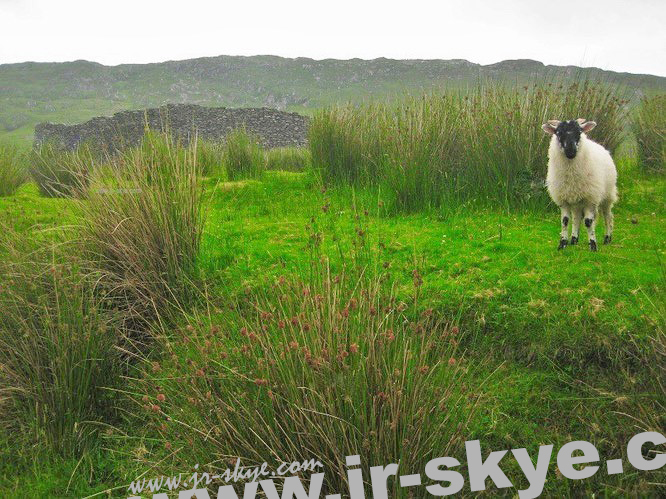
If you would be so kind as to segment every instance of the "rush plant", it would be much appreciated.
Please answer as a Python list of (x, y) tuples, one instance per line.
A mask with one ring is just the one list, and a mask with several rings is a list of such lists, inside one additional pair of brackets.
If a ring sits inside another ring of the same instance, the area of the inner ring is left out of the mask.
[(82, 206), (81, 229), (91, 272), (98, 274), (98, 282), (113, 298), (117, 306), (142, 325), (161, 313), (166, 315), (171, 308), (186, 303), (194, 294), (196, 275), (196, 262), (203, 229), (202, 193), (195, 147), (181, 147), (170, 135), (148, 132), (141, 145), (115, 158), (107, 167), (97, 169), (92, 177), (87, 202)]
[(85, 144), (72, 151), (64, 150), (52, 144), (48, 143), (43, 145), (32, 153), (30, 171), (32, 178), (38, 186), (41, 194), (48, 197), (81, 197), (85, 195), (89, 181), (89, 177), (96, 161), (92, 149)]
[(0, 144), (0, 197), (9, 196), (15, 192), (28, 178), (25, 154), (20, 151), (14, 146)]
[(632, 129), (637, 141), (637, 145), (639, 165), (647, 172), (662, 173), (666, 172), (666, 95), (661, 95), (643, 99), (637, 109)]
[(109, 311), (80, 270), (81, 266), (72, 255), (80, 252), (71, 244), (53, 244), (47, 247), (32, 248), (26, 238), (4, 231), (0, 247), (4, 258), (0, 264), (0, 308), (2, 312), (0, 327), (0, 422), (4, 434), (11, 435), (15, 450), (27, 452), (33, 457), (38, 444), (43, 453), (77, 459), (94, 445), (96, 435), (103, 424), (109, 425), (115, 421), (115, 409), (109, 391), (120, 379), (122, 361), (116, 346), (118, 321), (115, 314)]
[[(458, 348), (457, 327), (430, 310), (419, 311), (417, 300), (401, 301), (396, 297), (393, 278), (382, 267), (376, 268), (359, 243), (345, 264), (333, 266), (319, 248), (321, 233), (313, 227), (309, 240), (312, 251), (309, 265), (271, 278), (211, 315), (194, 317), (177, 331), (164, 331), (162, 358), (148, 357), (136, 384), (138, 414), (159, 430), (166, 451), (178, 448), (178, 465), (193, 461), (222, 471), (240, 459), (242, 466), (267, 462), (277, 467), (280, 463), (313, 458), (326, 464), (326, 485), (329, 491), (341, 491), (346, 481), (345, 456), (355, 454), (371, 456), (374, 463), (400, 462), (403, 470), (419, 470), (435, 454), (457, 450), (465, 439), (464, 428), (475, 409), (477, 397), (467, 390), (461, 376), (471, 368)], [(368, 235), (359, 228), (352, 237), (363, 240)]]
[(266, 169), (271, 170), (279, 170), (299, 172), (305, 171), (310, 167), (311, 163), (310, 151), (306, 148), (296, 147), (281, 147), (267, 150), (265, 154), (266, 158)]
[(573, 116), (597, 121), (600, 125), (593, 138), (613, 151), (623, 138), (625, 110), (620, 91), (605, 85), (584, 81), (566, 86), (538, 84), (515, 89), (488, 83), (466, 92), (435, 93), (421, 97), (408, 98), (397, 104), (353, 106), (327, 109), (315, 115), (310, 132), (310, 146), (314, 166), (324, 183), (385, 187), (398, 211), (412, 211), (430, 208), (451, 208), (463, 203), (502, 206), (506, 209), (535, 206), (542, 207), (549, 203), (543, 185), (547, 161), (547, 144), (539, 125), (551, 117)]
[(249, 133), (244, 128), (240, 128), (233, 131), (227, 135), (223, 150), (224, 164), (226, 168), (227, 176), (230, 181), (251, 178), (260, 178), (265, 168), (265, 163), (264, 152), (260, 144), (259, 138)]

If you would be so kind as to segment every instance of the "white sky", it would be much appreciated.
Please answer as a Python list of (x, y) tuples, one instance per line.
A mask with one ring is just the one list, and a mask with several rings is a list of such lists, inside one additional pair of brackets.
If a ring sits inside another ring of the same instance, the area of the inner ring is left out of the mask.
[(487, 65), (505, 59), (532, 58), (549, 64), (594, 66), (617, 71), (666, 75), (666, 0), (448, 0), (434, 1), (288, 0), (259, 1), (255, 0), (212, 1), (132, 0), (98, 1), (92, 0), (0, 0), (0, 62), (91, 60), (107, 64), (158, 62), (204, 56), (273, 54), (287, 57), (338, 58), (460, 58)]

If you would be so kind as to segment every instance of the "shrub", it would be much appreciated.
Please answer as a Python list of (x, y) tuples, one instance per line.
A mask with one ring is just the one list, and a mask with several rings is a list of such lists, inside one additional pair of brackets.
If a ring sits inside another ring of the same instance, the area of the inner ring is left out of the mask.
[(27, 168), (25, 159), (25, 155), (13, 146), (0, 144), (0, 197), (12, 195), (27, 179)]
[(120, 308), (142, 324), (177, 305), (182, 305), (192, 296), (197, 256), (203, 228), (202, 195), (196, 163), (196, 147), (183, 148), (166, 134), (148, 133), (139, 147), (127, 151), (113, 160), (107, 168), (98, 168), (93, 175), (87, 203), (82, 206), (82, 237), (87, 250), (87, 259), (91, 261), (91, 271), (98, 274), (99, 283), (113, 296)]
[(664, 173), (666, 166), (666, 95), (662, 94), (651, 98), (644, 98), (638, 106), (632, 129), (637, 140), (639, 165), (646, 171), (660, 173)]
[(72, 255), (78, 253), (74, 248), (55, 245), (38, 250), (26, 251), (27, 244), (17, 244), (18, 235), (3, 233), (2, 250), (3, 258), (0, 264), (0, 307), (2, 314), (0, 325), (0, 422), (6, 435), (12, 435), (17, 449), (22, 447), (33, 456), (36, 444), (65, 457), (77, 457), (92, 445), (100, 422), (112, 423), (115, 416), (108, 389), (117, 382), (121, 363), (115, 345), (115, 318), (102, 305), (80, 273)]
[(309, 149), (298, 147), (284, 147), (271, 149), (266, 151), (266, 169), (271, 170), (279, 170), (299, 172), (307, 170), (311, 164), (311, 158)]
[(592, 137), (613, 151), (623, 138), (625, 101), (620, 100), (618, 91), (604, 85), (582, 82), (567, 86), (537, 85), (516, 89), (486, 84), (471, 91), (427, 95), (405, 99), (397, 105), (372, 105), (326, 109), (316, 114), (311, 125), (309, 140), (313, 164), (325, 183), (384, 186), (393, 198), (394, 207), (402, 212), (434, 207), (455, 206), (461, 203), (499, 204), (507, 208), (548, 204), (548, 197), (543, 187), (547, 162), (547, 138), (539, 126), (551, 117), (583, 117), (600, 122)]
[(37, 184), (42, 195), (49, 197), (80, 197), (84, 195), (89, 181), (89, 177), (95, 161), (94, 155), (90, 147), (83, 145), (72, 151), (64, 150), (52, 144), (44, 144), (37, 150), (33, 151), (31, 158), (31, 165), (30, 172), (33, 179)]
[(240, 128), (233, 131), (227, 135), (224, 147), (224, 162), (228, 179), (232, 181), (249, 178), (260, 178), (265, 168), (264, 152), (260, 144), (260, 139), (257, 137), (248, 133), (244, 128)]

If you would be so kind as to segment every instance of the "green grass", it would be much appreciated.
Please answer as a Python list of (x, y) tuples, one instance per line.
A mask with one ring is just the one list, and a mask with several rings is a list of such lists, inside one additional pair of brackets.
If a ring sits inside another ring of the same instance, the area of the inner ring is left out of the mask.
[(623, 140), (626, 117), (625, 102), (622, 91), (606, 85), (584, 80), (569, 85), (537, 84), (510, 89), (497, 85), (486, 84), (464, 92), (440, 92), (409, 98), (395, 104), (370, 104), (326, 109), (316, 114), (310, 127), (309, 140), (313, 163), (325, 183), (331, 185), (382, 186), (393, 209), (402, 212), (413, 212), (431, 208), (451, 208), (462, 203), (505, 208), (543, 207), (550, 201), (542, 188), (547, 160), (547, 138), (537, 125), (554, 116), (564, 119), (587, 117), (601, 124), (592, 138), (614, 152)]
[(291, 147), (276, 148), (265, 150), (266, 162), (266, 168), (270, 170), (276, 170), (302, 172), (308, 170), (311, 165), (311, 157), (310, 152), (307, 148)]
[(264, 151), (260, 143), (260, 138), (250, 133), (244, 128), (239, 128), (231, 132), (226, 136), (223, 148), (223, 163), (225, 167), (228, 180), (238, 180), (250, 178), (260, 178), (266, 167)]
[[(283, 266), (297, 265), (304, 249), (303, 231), (312, 216), (338, 219), (335, 224), (342, 239), (357, 227), (352, 202), (361, 214), (366, 207), (370, 214), (370, 238), (384, 245), (380, 261), (388, 263), (402, 297), (413, 294), (413, 268), (418, 268), (424, 282), (420, 294), (423, 308), (431, 307), (460, 324), (464, 345), (473, 360), (491, 353), (494, 359), (487, 367), (488, 374), (500, 364), (503, 370), (484, 390), (483, 416), (473, 421), (469, 436), (479, 437), (495, 449), (549, 443), (560, 445), (577, 438), (594, 442), (610, 456), (621, 457), (624, 443), (636, 429), (632, 420), (621, 413), (642, 414), (646, 404), (657, 415), (665, 395), (649, 381), (655, 374), (641, 368), (652, 347), (650, 338), (656, 334), (658, 313), (652, 304), (661, 301), (665, 286), (663, 262), (666, 238), (663, 232), (666, 185), (662, 180), (640, 179), (628, 161), (621, 165), (620, 190), (623, 199), (616, 209), (622, 237), (595, 255), (583, 247), (557, 252), (557, 213), (520, 212), (505, 216), (493, 210), (470, 210), (463, 207), (455, 214), (433, 212), (399, 217), (386, 216), (378, 205), (379, 195), (363, 190), (353, 193), (334, 190), (313, 196), (314, 182), (306, 177), (277, 173), (259, 183), (246, 183), (217, 189), (204, 243), (205, 263), (229, 291), (260, 287), (266, 272), (279, 275)], [(547, 488), (551, 494), (604, 490), (603, 477), (586, 485), (552, 479)], [(637, 482), (615, 483), (605, 490), (637, 490)], [(650, 427), (656, 430), (665, 422), (657, 416)], [(479, 374), (469, 382), (476, 385), (486, 378)], [(330, 235), (323, 244), (337, 245)]]
[(74, 216), (78, 211), (79, 206), (67, 199), (61, 198), (47, 198), (40, 195), (38, 186), (30, 181), (20, 186), (13, 195), (0, 199), (0, 219), (3, 226), (20, 233), (26, 233), (38, 241), (43, 238), (50, 239), (54, 232), (49, 230), (61, 227), (74, 222)]
[[(472, 207), (464, 204), (396, 216), (382, 187), (323, 189), (313, 172), (265, 171), (260, 179), (225, 181), (211, 176), (204, 181), (206, 220), (196, 264), (206, 278), (207, 301), (184, 314), (175, 326), (168, 324), (157, 330), (155, 347), (143, 352), (119, 401), (126, 417), (102, 441), (108, 457), (90, 451), (78, 471), (69, 460), (41, 454), (38, 464), (27, 466), (28, 455), (3, 454), (2, 485), (7, 493), (17, 489), (10, 477), (19, 469), (40, 495), (63, 495), (70, 475), (79, 495), (128, 483), (146, 469), (166, 473), (200, 457), (201, 463), (249, 452), (250, 432), (224, 437), (227, 425), (272, 416), (266, 387), (254, 379), (278, 379), (285, 400), (301, 400), (290, 384), (298, 381), (314, 388), (330, 385), (330, 378), (310, 377), (303, 362), (297, 366), (278, 365), (269, 375), (241, 355), (248, 338), (239, 334), (240, 326), (259, 333), (261, 316), (252, 309), (273, 306), (290, 318), (300, 306), (296, 294), (278, 292), (281, 275), (300, 289), (311, 282), (312, 296), (322, 294), (320, 274), (309, 272), (311, 262), (325, 256), (334, 275), (357, 260), (387, 279), (387, 295), (407, 304), (406, 319), (417, 323), (424, 312), (440, 321), (443, 329), (458, 328), (456, 358), (462, 358), (459, 381), (478, 398), (476, 409), (455, 414), (456, 421), (466, 421), (449, 449), (460, 459), (459, 440), (481, 438), (483, 449), (497, 450), (553, 443), (556, 447), (576, 439), (592, 441), (606, 458), (622, 457), (627, 439), (642, 429), (663, 431), (665, 394), (658, 384), (663, 364), (664, 301), (666, 233), (666, 179), (642, 175), (633, 159), (622, 157), (614, 243), (593, 254), (582, 245), (557, 252), (559, 220), (556, 210), (547, 207), (538, 211)], [(41, 198), (34, 184), (26, 184), (9, 198), (0, 198), (0, 219), (31, 238), (49, 238), (53, 232), (36, 229), (76, 224), (83, 200)], [(664, 472), (642, 472), (609, 477), (602, 473), (582, 482), (558, 479), (552, 463), (544, 496), (614, 495), (657, 495)], [(345, 392), (358, 404), (365, 365), (355, 363), (347, 383), (327, 393), (323, 406), (331, 409)], [(291, 453), (319, 442), (282, 438), (269, 423), (265, 435), (270, 447)], [(224, 408), (229, 395), (248, 398), (245, 412), (225, 417), (207, 409)], [(349, 345), (356, 342), (360, 353), (367, 356), (372, 339), (361, 334), (368, 324), (349, 330)], [(171, 423), (163, 430), (164, 414), (176, 414), (187, 411), (190, 430)], [(320, 352), (326, 338), (311, 334), (300, 338), (298, 344)], [(274, 344), (265, 338), (254, 348), (265, 358), (275, 360)], [(193, 441), (197, 449), (157, 463), (174, 449)], [(337, 457), (365, 442), (339, 439)], [(521, 484), (519, 471), (508, 457), (502, 461), (510, 478)], [(205, 441), (195, 432), (211, 425), (223, 433)], [(195, 375), (182, 389), (168, 375)], [(400, 366), (410, 384), (418, 382), (412, 366)], [(392, 453), (376, 449), (371, 452), (383, 466)], [(392, 438), (384, 420), (383, 446)], [(188, 397), (199, 398), (202, 405), (192, 410)], [(348, 297), (352, 292), (346, 284), (336, 292)], [(294, 428), (312, 428), (304, 421), (296, 421)], [(269, 337), (281, 334), (273, 324)], [(225, 374), (232, 364), (238, 375)], [(352, 419), (343, 407), (335, 410)], [(322, 420), (319, 429), (332, 423)], [(213, 350), (203, 348), (209, 340)]]
[[(665, 236), (663, 232), (666, 185), (662, 180), (640, 179), (628, 161), (621, 165), (620, 190), (623, 200), (616, 209), (622, 236), (595, 255), (583, 247), (557, 252), (557, 214), (524, 212), (503, 215), (494, 210), (472, 210), (462, 207), (458, 213), (441, 215), (437, 212), (399, 217), (386, 216), (380, 206), (381, 195), (363, 190), (353, 192), (336, 190), (313, 194), (317, 186), (307, 177), (277, 172), (263, 181), (224, 186), (216, 191), (204, 240), (204, 262), (211, 274), (217, 273), (226, 290), (241, 294), (247, 289), (260, 288), (267, 272), (277, 277), (283, 268), (299, 264), (304, 250), (304, 228), (314, 215), (323, 227), (335, 223), (337, 237), (348, 243), (359, 223), (352, 208), (354, 202), (362, 220), (364, 208), (369, 211), (369, 239), (385, 245), (378, 258), (389, 265), (401, 297), (411, 296), (414, 292), (413, 271), (417, 267), (424, 282), (419, 296), (423, 308), (430, 307), (459, 324), (471, 364), (492, 354), (486, 375), (503, 366), (483, 391), (482, 413), (470, 426), (469, 437), (479, 437), (494, 449), (550, 443), (561, 445), (574, 438), (592, 441), (609, 456), (622, 457), (622, 447), (636, 430), (635, 422), (624, 414), (640, 416), (648, 408), (655, 417), (663, 407), (664, 395), (650, 380), (656, 373), (642, 369), (657, 330), (658, 313), (653, 304), (663, 300)], [(582, 484), (556, 480), (552, 475), (546, 490), (554, 495), (605, 490), (639, 491), (641, 478), (604, 485), (604, 477)], [(644, 424), (655, 430), (664, 425), (663, 415)], [(486, 379), (479, 372), (469, 379), (474, 387)], [(322, 243), (338, 246), (330, 234)]]
[(41, 195), (51, 197), (69, 197), (84, 196), (88, 185), (90, 175), (94, 167), (95, 160), (91, 149), (85, 145), (73, 151), (63, 150), (51, 143), (42, 145), (37, 149), (33, 149), (29, 155), (30, 161), (30, 173), (33, 181), (38, 185)]
[(28, 178), (26, 157), (25, 153), (15, 146), (0, 144), (0, 197), (12, 195)]
[[(12, 458), (17, 467), (29, 465), (33, 458), (43, 459), (45, 467), (61, 461), (65, 467), (72, 459), (89, 464), (100, 456), (100, 433), (113, 433), (123, 401), (118, 395), (133, 356), (150, 345), (152, 322), (157, 318), (165, 325), (173, 309), (181, 311), (186, 301), (196, 293), (194, 269), (202, 230), (200, 178), (194, 148), (181, 148), (166, 137), (148, 134), (142, 146), (126, 151), (91, 170), (84, 199), (55, 196), (37, 196), (34, 184), (22, 189), (3, 206), (8, 219), (0, 219), (0, 279), (2, 319), (0, 323), (0, 391), (0, 431), (3, 440), (11, 439)], [(25, 221), (41, 220), (43, 225), (30, 224), (9, 226), (14, 218)], [(15, 201), (30, 199), (31, 215)], [(77, 487), (83, 480), (72, 476), (66, 488)], [(66, 166), (60, 154), (56, 164)], [(77, 150), (66, 157), (79, 158)], [(56, 192), (61, 192), (62, 184), (55, 184)], [(0, 481), (12, 486), (5, 476)], [(20, 210), (20, 218), (12, 216)]]
[[(416, 265), (425, 280), (422, 293), (424, 303), (441, 308), (445, 313), (463, 314), (473, 330), (493, 330), (492, 336), (479, 335), (478, 341), (501, 347), (516, 355), (529, 354), (532, 348), (552, 356), (563, 354), (569, 362), (584, 362), (591, 352), (614, 352), (611, 338), (618, 338), (628, 331), (649, 329), (639, 304), (642, 294), (631, 294), (632, 289), (648, 292), (656, 298), (662, 282), (661, 265), (665, 241), (662, 231), (665, 183), (648, 180), (630, 181), (631, 172), (627, 172), (619, 187), (622, 198), (616, 216), (624, 231), (617, 245), (603, 247), (597, 258), (582, 248), (557, 253), (557, 217), (551, 213), (518, 213), (503, 215), (491, 210), (468, 210), (462, 206), (458, 213), (441, 215), (436, 211), (425, 214), (394, 217), (385, 215), (379, 197), (365, 192), (355, 193), (357, 210), (368, 210), (372, 221), (372, 235), (384, 244), (381, 257), (403, 281), (401, 285), (405, 292), (410, 291), (411, 272)], [(269, 182), (254, 182), (218, 187), (212, 200), (207, 231), (203, 241), (204, 265), (230, 288), (242, 289), (243, 284), (252, 283), (268, 268), (299, 262), (303, 248), (303, 229), (312, 216), (338, 219), (339, 230), (352, 233), (357, 221), (353, 218), (349, 194), (335, 191), (314, 195), (313, 180), (294, 174), (274, 173)], [(321, 213), (326, 205), (329, 213)]]
[[(378, 462), (401, 462), (411, 469), (423, 468), (436, 450), (460, 450), (463, 439), (461, 423), (474, 413), (473, 398), (461, 387), (470, 367), (458, 352), (450, 324), (434, 315), (419, 315), (414, 302), (410, 305), (398, 303), (385, 272), (373, 270), (362, 249), (335, 270), (317, 250), (319, 238), (312, 237), (310, 248), (315, 258), (275, 280), (269, 275), (261, 288), (235, 300), (230, 311), (219, 310), (194, 318), (176, 334), (165, 334), (165, 352), (181, 352), (180, 355), (148, 358), (135, 390), (138, 419), (159, 428), (159, 441), (153, 442), (151, 458), (156, 469), (164, 458), (177, 467), (186, 467), (189, 462), (209, 463), (223, 469), (215, 460), (238, 456), (245, 462), (268, 462), (277, 467), (282, 459), (295, 462), (307, 448), (308, 453), (327, 463), (330, 470), (325, 483), (328, 490), (341, 490), (346, 476), (344, 457), (362, 450)], [(211, 437), (192, 448), (187, 441), (198, 440), (202, 432)], [(171, 448), (184, 448), (177, 456), (169, 456)]]
[(226, 176), (226, 172), (224, 166), (223, 146), (220, 144), (212, 141), (202, 140), (198, 139), (196, 144), (197, 162), (197, 166), (202, 175), (207, 176)]
[(139, 147), (130, 149), (110, 160), (108, 165), (100, 166), (91, 174), (89, 191), (78, 222), (83, 250), (89, 262), (89, 271), (96, 276), (97, 286), (105, 290), (106, 298), (126, 313), (132, 321), (143, 323), (161, 315), (166, 317), (170, 308), (178, 308), (191, 299), (196, 288), (197, 273), (195, 269), (203, 226), (201, 177), (195, 147), (182, 147), (166, 134), (148, 133)]
[(664, 173), (664, 166), (666, 162), (666, 95), (662, 94), (655, 96), (643, 98), (635, 111), (635, 115), (633, 123), (633, 131), (637, 141), (637, 149), (640, 165), (649, 172), (658, 173)]
[(76, 250), (76, 245), (56, 244), (35, 249), (35, 242), (23, 235), (4, 232), (0, 241), (2, 260), (0, 286), (4, 289), (0, 303), (3, 317), (0, 327), (1, 368), (0, 379), (3, 395), (0, 413), (0, 424), (4, 435), (12, 435), (13, 448), (20, 452), (32, 448), (36, 443), (58, 456), (75, 459), (94, 446), (96, 432), (101, 426), (112, 424), (115, 420), (113, 406), (107, 390), (120, 381), (120, 353), (114, 348), (119, 328), (114, 314), (106, 312), (102, 302), (77, 271), (77, 260), (63, 256)]
[[(455, 318), (463, 332), (464, 344), (473, 360), (491, 352), (494, 359), (487, 367), (489, 373), (500, 364), (503, 370), (486, 388), (483, 415), (474, 421), (469, 434), (481, 438), (495, 449), (549, 443), (560, 445), (577, 438), (594, 442), (610, 456), (622, 457), (622, 446), (636, 429), (635, 422), (624, 414), (639, 416), (647, 428), (658, 429), (664, 424), (663, 415), (651, 420), (642, 416), (647, 406), (654, 417), (664, 405), (664, 393), (649, 381), (662, 372), (643, 369), (653, 347), (650, 339), (657, 334), (659, 313), (654, 304), (663, 303), (665, 236), (663, 232), (666, 185), (661, 179), (642, 178), (625, 159), (620, 165), (620, 191), (623, 198), (616, 211), (622, 236), (595, 255), (582, 247), (556, 251), (558, 219), (554, 210), (545, 213), (519, 212), (505, 216), (494, 210), (470, 210), (462, 206), (457, 213), (430, 213), (398, 217), (386, 216), (379, 205), (380, 196), (366, 190), (313, 193), (317, 187), (309, 177), (276, 172), (263, 181), (219, 186), (213, 199), (204, 246), (205, 264), (211, 274), (217, 274), (225, 289), (242, 293), (244, 289), (259, 287), (267, 272), (276, 275), (301, 261), (304, 245), (303, 232), (311, 217), (335, 218), (339, 235), (352, 234), (358, 223), (351, 208), (354, 203), (361, 214), (366, 207), (370, 213), (371, 238), (385, 246), (380, 259), (390, 265), (403, 297), (413, 293), (413, 269), (417, 266), (424, 282), (420, 293), (423, 307), (433, 307), (445, 317)], [(640, 478), (604, 485), (604, 477), (582, 485), (553, 478), (547, 488), (551, 494), (599, 491), (641, 491)], [(469, 382), (479, 384), (484, 377), (479, 375)], [(323, 243), (335, 246), (330, 236)]]

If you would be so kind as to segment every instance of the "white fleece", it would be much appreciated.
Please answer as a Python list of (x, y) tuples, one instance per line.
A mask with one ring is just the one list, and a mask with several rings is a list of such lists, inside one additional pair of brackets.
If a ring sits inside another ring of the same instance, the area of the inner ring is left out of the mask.
[(603, 205), (611, 205), (617, 201), (617, 191), (616, 187), (617, 171), (611, 155), (604, 147), (588, 138), (583, 132), (579, 141), (577, 153), (574, 159), (567, 159), (556, 135), (552, 136), (549, 149), (549, 161), (546, 182), (548, 190), (552, 198), (558, 206), (579, 204), (597, 207)]

